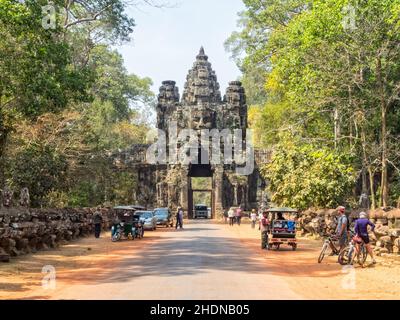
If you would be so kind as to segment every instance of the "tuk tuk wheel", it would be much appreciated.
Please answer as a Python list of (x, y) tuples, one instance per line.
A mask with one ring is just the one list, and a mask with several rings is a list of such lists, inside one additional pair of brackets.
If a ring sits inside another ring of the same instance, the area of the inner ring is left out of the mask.
[(117, 233), (113, 235), (112, 238), (112, 242), (116, 242), (120, 240), (121, 238), (121, 234), (119, 233)]

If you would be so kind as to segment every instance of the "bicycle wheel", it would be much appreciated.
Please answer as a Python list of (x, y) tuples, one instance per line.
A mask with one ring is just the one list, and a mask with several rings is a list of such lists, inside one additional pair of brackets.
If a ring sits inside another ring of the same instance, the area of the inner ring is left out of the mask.
[(340, 265), (347, 265), (352, 263), (352, 250), (348, 247), (346, 247), (340, 252), (338, 257), (338, 261)]
[(116, 232), (112, 237), (112, 242), (116, 242), (120, 240), (121, 238), (121, 234), (120, 232)]
[(324, 243), (324, 244), (321, 251), (318, 259), (318, 263), (321, 263), (324, 258), (326, 251), (328, 247), (327, 243)]
[(358, 253), (357, 257), (357, 261), (360, 266), (363, 266), (366, 261), (367, 257), (367, 251), (364, 245), (362, 247), (361, 245), (360, 251), (362, 251)]

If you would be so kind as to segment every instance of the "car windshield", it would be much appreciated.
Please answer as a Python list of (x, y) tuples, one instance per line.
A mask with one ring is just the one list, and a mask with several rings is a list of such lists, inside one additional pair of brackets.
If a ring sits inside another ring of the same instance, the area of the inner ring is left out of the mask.
[(152, 216), (152, 212), (137, 211), (136, 214), (140, 215), (141, 217), (146, 219), (148, 218), (152, 218), (153, 214)]
[(154, 212), (156, 216), (168, 216), (168, 211), (166, 210), (155, 210)]
[(205, 211), (208, 211), (208, 208), (205, 206), (197, 206), (196, 205), (195, 210)]

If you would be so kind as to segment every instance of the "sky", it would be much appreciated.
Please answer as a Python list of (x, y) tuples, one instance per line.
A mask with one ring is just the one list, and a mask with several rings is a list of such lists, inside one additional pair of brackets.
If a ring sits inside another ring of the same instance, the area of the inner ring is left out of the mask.
[(221, 93), (224, 94), (229, 81), (235, 80), (241, 75), (239, 70), (224, 47), (224, 43), (233, 31), (237, 30), (237, 13), (243, 10), (244, 6), (242, 0), (168, 0), (175, 7), (162, 9), (149, 7), (131, 8), (127, 12), (136, 20), (136, 26), (133, 33), (133, 38), (131, 42), (117, 48), (124, 58), (126, 67), (130, 73), (134, 73), (142, 77), (150, 77), (154, 83), (152, 89), (157, 94), (163, 80), (175, 80), (181, 95), (188, 70), (192, 67), (201, 46), (203, 46), (216, 73), (221, 87)]

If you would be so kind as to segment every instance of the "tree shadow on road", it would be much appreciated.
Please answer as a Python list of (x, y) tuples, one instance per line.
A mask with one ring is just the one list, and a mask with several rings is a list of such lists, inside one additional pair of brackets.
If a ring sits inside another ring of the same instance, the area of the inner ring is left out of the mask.
[[(240, 239), (233, 237), (221, 237), (201, 236), (202, 232), (216, 229), (192, 226), (191, 228), (176, 232), (176, 237), (161, 238), (144, 248), (137, 247), (135, 251), (130, 255), (115, 256), (111, 264), (118, 267), (95, 266), (81, 270), (63, 272), (62, 279), (71, 284), (83, 282), (87, 284), (125, 282), (132, 279), (149, 276), (166, 277), (171, 277), (200, 274), (204, 274), (207, 270), (230, 271), (239, 271), (254, 274), (270, 272), (279, 275), (291, 276), (312, 277), (316, 275), (324, 277), (329, 277), (338, 273), (337, 268), (321, 266), (312, 266), (310, 261), (306, 261), (306, 266), (299, 266), (304, 261), (300, 262), (302, 253), (312, 251), (310, 247), (303, 247), (298, 253), (291, 250), (276, 252), (265, 258), (265, 252), (260, 249), (256, 249), (259, 244), (255, 239)], [(181, 232), (190, 232), (191, 236), (182, 238), (177, 235)]]

